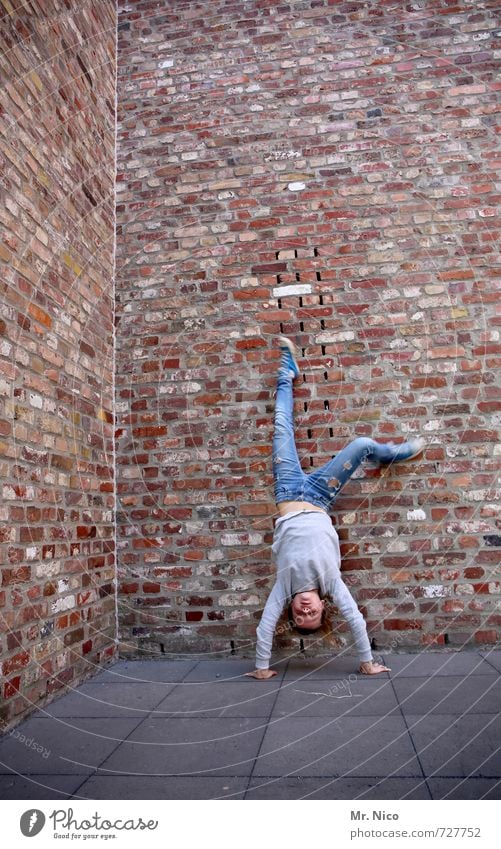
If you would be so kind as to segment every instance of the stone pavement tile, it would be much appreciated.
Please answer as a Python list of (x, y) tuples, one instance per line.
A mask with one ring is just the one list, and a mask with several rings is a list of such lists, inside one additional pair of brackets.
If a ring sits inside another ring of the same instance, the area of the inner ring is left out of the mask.
[(400, 677), (426, 677), (437, 674), (441, 676), (451, 675), (456, 676), (492, 674), (493, 670), (477, 652), (436, 652), (425, 651), (415, 654), (399, 654), (383, 653), (385, 664), (391, 668), (391, 678)]
[(469, 800), (479, 800), (484, 799), (501, 800), (501, 778), (497, 779), (476, 778), (430, 778), (427, 780), (433, 799), (437, 799), (458, 800), (462, 799)]
[(429, 800), (431, 796), (422, 777), (330, 777), (296, 777), (287, 776), (275, 778), (252, 778), (245, 799), (249, 800), (270, 799), (282, 800), (293, 799), (351, 799), (355, 800), (382, 799), (392, 800), (403, 799), (412, 799)]
[(173, 716), (197, 717), (201, 716), (224, 717), (261, 717), (265, 719), (270, 716), (279, 688), (277, 677), (268, 681), (262, 681), (246, 678), (237, 681), (195, 682), (178, 684), (175, 688), (156, 708), (152, 713), (152, 717)]
[(468, 714), (462, 717), (451, 715), (433, 715), (428, 716), (406, 715), (409, 731), (425, 775), (431, 777), (464, 776), (501, 777), (501, 716), (494, 714)]
[(497, 676), (475, 676), (471, 675), (465, 678), (452, 676), (425, 678), (413, 678), (395, 679), (393, 683), (402, 711), (406, 714), (461, 714), (467, 712), (486, 713), (499, 713), (501, 705), (501, 678)]
[(354, 716), (365, 715), (387, 716), (394, 711), (400, 712), (392, 683), (385, 677), (376, 676), (369, 678), (358, 678), (351, 682), (347, 679), (336, 679), (329, 681), (321, 679), (283, 682), (273, 713), (273, 718), (280, 716), (301, 716), (324, 717), (346, 715)]
[(485, 661), (487, 663), (492, 666), (496, 669), (501, 673), (501, 650), (490, 650), (492, 651), (483, 652), (485, 651), (479, 652)]
[(36, 716), (23, 722), (0, 740), (0, 773), (8, 773), (12, 771), (25, 775), (82, 774), (91, 772), (138, 726), (138, 719), (105, 718), (101, 719), (84, 719), (40, 718)]
[(97, 774), (120, 773), (134, 775), (168, 776), (214, 774), (241, 776), (250, 774), (264, 735), (267, 720), (263, 718), (203, 718), (148, 719), (144, 721), (126, 741), (100, 767)]
[(39, 774), (31, 776), (16, 775), (12, 774), (0, 774), (0, 799), (8, 800), (15, 799), (69, 799), (82, 782), (85, 776), (79, 775), (49, 775)]
[[(355, 656), (328, 656), (316, 658), (305, 658), (296, 656), (289, 661), (284, 677), (284, 681), (295, 680), (318, 680), (322, 679), (333, 680), (342, 678), (352, 680), (355, 678), (361, 677), (358, 672), (359, 662)], [(384, 677), (388, 677), (388, 673), (384, 673)]]
[(243, 799), (248, 780), (246, 776), (202, 776), (174, 777), (164, 776), (160, 777), (144, 776), (112, 776), (92, 775), (78, 790), (72, 798), (79, 799), (142, 799), (189, 800)]
[(128, 661), (122, 660), (96, 674), (91, 680), (100, 683), (108, 682), (121, 684), (130, 682), (137, 683), (175, 682), (182, 681), (185, 677), (197, 664), (196, 660), (185, 661), (163, 660), (144, 660)]
[(161, 702), (176, 685), (171, 683), (136, 683), (118, 684), (107, 682), (90, 681), (52, 702), (48, 707), (44, 708), (44, 714), (56, 717), (115, 717), (143, 719)]
[[(233, 659), (225, 659), (223, 660), (210, 660), (198, 662), (185, 678), (183, 683), (211, 681), (228, 682), (234, 682), (242, 680), (247, 681), (245, 674), (253, 670), (254, 666), (252, 660)], [(276, 683), (280, 680), (283, 670), (287, 664), (287, 661), (280, 661), (272, 667), (279, 673), (275, 678), (270, 680)], [(250, 679), (255, 685), (266, 684), (267, 682)]]
[(331, 719), (314, 717), (289, 717), (280, 720), (274, 719), (269, 723), (253, 775), (278, 776), (298, 772), (303, 776), (342, 775), (378, 775), (393, 776), (422, 774), (403, 719), (398, 716), (385, 717), (365, 716), (361, 717), (336, 717)]

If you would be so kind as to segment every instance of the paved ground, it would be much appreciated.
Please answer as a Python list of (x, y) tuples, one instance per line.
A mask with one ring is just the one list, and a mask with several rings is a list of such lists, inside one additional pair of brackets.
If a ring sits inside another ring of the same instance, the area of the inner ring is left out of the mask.
[(252, 665), (243, 660), (201, 661), (122, 661), (36, 713), (0, 740), (0, 799), (303, 799), (501, 799), (501, 652), (458, 652), (385, 655), (392, 672), (371, 679), (353, 674), (356, 666), (352, 658), (315, 659), (293, 658), (278, 663), (279, 675), (266, 683), (243, 677)]

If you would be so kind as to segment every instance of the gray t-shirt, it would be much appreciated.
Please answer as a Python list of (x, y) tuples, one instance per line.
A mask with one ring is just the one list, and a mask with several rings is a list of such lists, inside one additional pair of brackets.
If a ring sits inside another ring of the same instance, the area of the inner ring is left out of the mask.
[(275, 527), (272, 551), (277, 568), (277, 578), (266, 604), (257, 631), (256, 668), (268, 669), (276, 623), (284, 609), (298, 592), (316, 589), (321, 597), (330, 598), (349, 624), (361, 661), (372, 660), (372, 654), (363, 617), (343, 581), (340, 572), (340, 552), (338, 536), (327, 513), (306, 510), (291, 512), (278, 520)]

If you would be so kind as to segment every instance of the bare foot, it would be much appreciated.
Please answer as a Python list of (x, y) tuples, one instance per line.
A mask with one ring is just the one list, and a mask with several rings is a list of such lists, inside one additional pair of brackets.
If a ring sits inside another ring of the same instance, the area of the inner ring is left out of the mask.
[(370, 675), (378, 674), (382, 672), (391, 671), (391, 669), (382, 664), (378, 663), (374, 661), (367, 661), (360, 664), (359, 670), (361, 674)]

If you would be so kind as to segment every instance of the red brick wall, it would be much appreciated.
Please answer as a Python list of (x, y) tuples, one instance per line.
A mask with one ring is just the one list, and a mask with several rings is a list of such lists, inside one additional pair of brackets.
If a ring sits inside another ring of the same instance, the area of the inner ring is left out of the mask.
[(13, 3), (0, 2), (0, 146), (2, 198), (0, 212), (0, 455), (1, 489), (0, 518), (0, 640), (1, 666), (0, 721), (7, 724), (69, 683), (76, 683), (113, 655), (115, 637), (112, 432), (112, 307), (115, 90), (115, 6), (110, 0), (80, 4), (47, 2)]
[(322, 463), (354, 435), (370, 435), (381, 440), (423, 432), (429, 443), (421, 463), (384, 472), (368, 471), (351, 482), (337, 503), (335, 522), (342, 541), (345, 577), (366, 615), (376, 647), (489, 644), (499, 637), (499, 534), (495, 522), (495, 426), (499, 333), (496, 322), (497, 188), (495, 51), (500, 47), (496, 2), (433, 0), (411, 3), (310, 0), (191, 3), (146, 1), (119, 3), (118, 227), (117, 268), (119, 280), (117, 374), (118, 541), (122, 646), (124, 652), (252, 651), (256, 623), (274, 576), (269, 549), (273, 524), (270, 447), (277, 332), (290, 333), (302, 350), (304, 377), (296, 391), (298, 441), (305, 469)]

